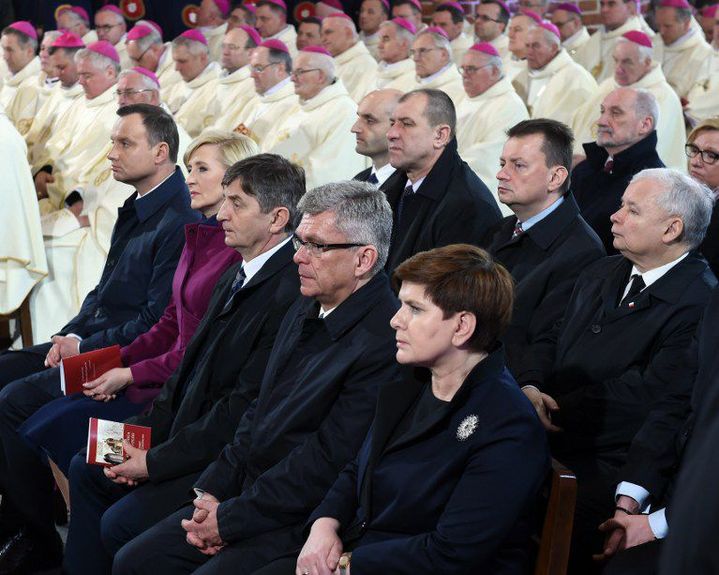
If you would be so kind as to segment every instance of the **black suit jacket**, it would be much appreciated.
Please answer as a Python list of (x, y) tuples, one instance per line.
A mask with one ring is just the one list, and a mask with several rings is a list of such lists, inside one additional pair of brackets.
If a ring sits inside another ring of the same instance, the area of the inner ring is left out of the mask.
[(616, 254), (617, 250), (613, 246), (610, 216), (619, 209), (622, 196), (632, 177), (644, 169), (665, 167), (656, 151), (657, 138), (655, 130), (646, 137), (615, 156), (612, 173), (604, 172), (604, 166), (609, 153), (594, 142), (583, 144), (586, 159), (577, 165), (571, 173), (571, 189), (575, 196), (581, 212), (586, 221), (598, 234), (608, 254)]
[[(419, 252), (450, 244), (463, 243), (485, 246), (490, 242), (492, 228), (502, 219), (496, 202), (486, 186), (457, 153), (457, 144), (454, 138), (447, 146), (416, 192), (405, 199), (400, 221), (393, 226), (392, 240), (387, 263), (385, 269), (391, 273), (400, 263)], [(398, 206), (395, 200), (393, 210)]]
[(343, 540), (352, 551), (352, 574), (526, 573), (531, 517), (538, 492), (549, 469), (549, 455), (546, 436), (533, 409), (504, 365), (501, 348), (491, 354), (473, 369), (446, 409), (437, 409), (397, 438), (394, 430), (429, 384), (427, 370), (406, 370), (405, 380), (386, 385), (380, 393), (375, 420), (356, 460), (346, 467), (310, 520), (325, 517), (337, 518), (341, 525)]
[(716, 284), (716, 279), (703, 258), (695, 253), (691, 253), (638, 295), (633, 306), (617, 306), (629, 278), (632, 263), (620, 255), (603, 258), (588, 268), (579, 278), (567, 307), (557, 342), (557, 352), (552, 375), (545, 385), (545, 390), (559, 402), (560, 410), (556, 419), (565, 432), (556, 435), (558, 452), (600, 451), (619, 465), (623, 463), (631, 441), (642, 425), (655, 402), (692, 376), (695, 370), (685, 357), (704, 309)]
[[(378, 188), (384, 192), (394, 214), (396, 211), (397, 205), (407, 182), (407, 177), (405, 173), (400, 170), (395, 170), (395, 172)], [(371, 167), (356, 174), (353, 179), (366, 182), (371, 175), (372, 169)]]
[(507, 355), (507, 364), (520, 385), (532, 383), (538, 376), (536, 372), (541, 369), (541, 359), (544, 355), (553, 357), (555, 352), (553, 346), (536, 342), (552, 342), (547, 336), (561, 318), (578, 276), (590, 264), (605, 255), (604, 250), (598, 237), (581, 216), (573, 196), (569, 193), (558, 208), (524, 233), (512, 240), (512, 236), (517, 220), (515, 216), (506, 217), (495, 233), (488, 250), (511, 273), (515, 283), (515, 300), (511, 323), (503, 338)]
[(234, 297), (230, 309), (225, 309), (232, 283), (241, 263), (234, 265), (225, 272), (214, 291), (206, 314), (189, 343), (180, 366), (165, 384), (148, 413), (132, 418), (129, 422), (152, 427), (152, 447), (146, 455), (150, 481), (157, 482), (201, 471), (215, 459), (226, 443), (230, 442), (244, 412), (257, 395), (267, 361), (284, 314), (299, 294), (298, 269), (292, 260), (294, 249), (289, 241), (274, 254)]
[(264, 538), (272, 548), (266, 555), (280, 555), (302, 545), (302, 527), (344, 466), (355, 457), (373, 417), (379, 386), (399, 376), (395, 358), (394, 333), (388, 322), (399, 307), (385, 274), (381, 272), (351, 295), (323, 320), (317, 320), (318, 303), (303, 297), (288, 311), (267, 366), (258, 400), (245, 415), (237, 430), (234, 442), (226, 447), (219, 458), (202, 475), (195, 485), (222, 500), (217, 513), (220, 535), (225, 542), (236, 544), (272, 532), (273, 536)]

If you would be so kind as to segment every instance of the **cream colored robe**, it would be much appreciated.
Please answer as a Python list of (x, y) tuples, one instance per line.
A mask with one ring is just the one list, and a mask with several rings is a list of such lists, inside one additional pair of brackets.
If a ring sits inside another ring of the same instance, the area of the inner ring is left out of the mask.
[(347, 92), (340, 79), (323, 89), (319, 94), (307, 101), (300, 101), (300, 105), (287, 115), (285, 120), (279, 128), (276, 141), (268, 151), (279, 154), (304, 168), (306, 177), (306, 186), (308, 190), (330, 182), (350, 179), (356, 174), (367, 167), (367, 159), (355, 152), (355, 138), (350, 130), (356, 119), (357, 106)]
[(514, 81), (520, 74), (529, 72), (526, 60), (522, 59), (521, 60), (514, 57), (510, 52), (506, 59), (503, 59), (503, 64), (504, 74), (510, 81)]
[(213, 127), (225, 130), (233, 130), (239, 123), (239, 119), (243, 109), (255, 95), (254, 82), (250, 75), (250, 67), (246, 65), (229, 75), (223, 75), (213, 82), (215, 95), (212, 104), (212, 123)]
[(709, 79), (703, 83), (695, 85), (688, 95), (689, 103), (685, 109), (685, 113), (694, 124), (713, 117), (719, 116), (719, 52), (715, 50), (711, 62), (711, 70)]
[(541, 70), (528, 70), (518, 75), (513, 82), (515, 89), (526, 104), (532, 118), (550, 118), (569, 125), (576, 109), (589, 99), (593, 97), (597, 90), (597, 84), (590, 74), (570, 57), (565, 50), (561, 49), (557, 55)]
[(586, 69), (585, 63), (579, 60), (581, 54), (580, 49), (590, 40), (590, 36), (585, 26), (583, 25), (581, 29), (562, 43), (562, 47), (575, 61)]
[(379, 31), (369, 36), (360, 30), (359, 35), (360, 41), (364, 43), (365, 46), (374, 59), (378, 62), (380, 61), (380, 58), (378, 49), (380, 36)]
[(710, 77), (713, 51), (710, 44), (706, 42), (702, 32), (691, 31), (689, 36), (676, 42), (669, 46), (665, 46), (662, 41), (661, 36), (657, 36), (654, 41), (654, 60), (660, 62), (667, 81), (675, 90), (680, 98), (687, 98), (689, 93), (696, 84), (702, 84), (708, 81)]
[(208, 41), (211, 61), (212, 60), (219, 63), (222, 55), (222, 41), (227, 30), (227, 23), (222, 23), (224, 24), (214, 27), (201, 28), (201, 31), (205, 36)]
[(18, 309), (32, 289), (48, 272), (40, 225), (40, 215), (34, 186), (26, 157), (26, 149), (24, 140), (0, 107), (0, 175), (0, 201), (2, 205), (0, 212), (0, 224), (3, 240), (0, 244), (0, 314), (8, 314)]
[(358, 102), (368, 93), (373, 90), (376, 84), (377, 63), (362, 42), (357, 41), (354, 45), (344, 52), (338, 55), (334, 58), (337, 76), (341, 79), (348, 92), (353, 99)]
[(456, 65), (461, 65), (461, 61), (463, 56), (466, 52), (472, 45), (472, 36), (467, 36), (463, 33), (456, 38), (450, 42), (452, 53), (453, 60)]
[(501, 58), (504, 60), (511, 55), (508, 46), (509, 42), (507, 34), (501, 34), (496, 38), (489, 43), (498, 51)]
[(292, 111), (299, 107), (299, 100), (294, 91), (294, 85), (288, 77), (275, 86), (276, 90), (268, 89), (269, 94), (260, 95), (256, 94), (243, 109), (240, 115), (238, 124), (227, 128), (247, 135), (257, 142), (263, 151), (271, 149), (277, 139), (277, 130)]
[(120, 65), (123, 70), (131, 68), (135, 65), (129, 55), (127, 51), (126, 40), (126, 34), (114, 46), (120, 58)]
[(183, 102), (174, 114), (175, 120), (178, 124), (182, 125), (191, 137), (195, 138), (205, 128), (211, 125), (213, 121), (214, 102), (217, 86), (216, 81), (219, 77), (220, 71), (219, 65), (215, 62), (210, 62), (206, 68), (196, 78), (189, 82), (183, 82), (186, 96)]
[(263, 40), (272, 39), (277, 39), (283, 42), (287, 47), (293, 60), (297, 57), (297, 49), (296, 44), (297, 34), (294, 26), (288, 24), (285, 28), (276, 34), (271, 36), (268, 38), (263, 38)]
[(392, 64), (386, 64), (384, 61), (379, 63), (377, 69), (377, 83), (376, 85), (378, 89), (396, 89), (405, 92), (409, 91), (415, 87), (416, 83), (416, 72), (413, 60), (408, 58)]
[[(660, 66), (655, 63), (650, 72), (628, 88), (645, 89), (656, 97), (659, 108), (659, 120), (656, 128), (658, 137), (657, 152), (667, 167), (674, 168), (686, 172), (686, 158), (684, 151), (686, 136), (681, 104), (678, 97), (666, 80)], [(584, 151), (581, 144), (596, 140), (596, 122), (599, 118), (601, 101), (611, 92), (619, 86), (612, 77), (600, 84), (595, 95), (576, 111), (571, 124), (575, 135), (575, 154), (584, 156)]]
[(19, 72), (7, 78), (0, 92), (0, 104), (4, 109), (7, 116), (13, 123), (23, 136), (30, 128), (32, 121), (40, 106), (40, 91), (39, 78), (41, 71), (39, 57), (35, 57)]
[(526, 107), (507, 78), (502, 78), (485, 92), (473, 98), (466, 97), (457, 108), (457, 140), (459, 154), (479, 176), (493, 194), (504, 216), (512, 215), (512, 211), (498, 200), (497, 193), (498, 182), (495, 175), (499, 170), (499, 159), (503, 146), (507, 139), (506, 131), (517, 123), (529, 117)]
[(169, 101), (173, 88), (179, 85), (183, 82), (182, 77), (175, 69), (174, 61), (172, 57), (172, 51), (171, 44), (167, 43), (164, 51), (160, 58), (157, 68), (155, 72), (158, 78), (160, 85), (160, 93), (162, 101), (169, 105)]
[(455, 64), (450, 62), (446, 67), (437, 73), (427, 78), (416, 78), (416, 82), (412, 89), (417, 89), (421, 88), (442, 90), (451, 98), (456, 108), (462, 100), (466, 97), (464, 90), (461, 76)]
[(83, 34), (82, 40), (86, 47), (88, 44), (98, 41), (98, 37), (96, 31), (91, 29), (84, 36)]

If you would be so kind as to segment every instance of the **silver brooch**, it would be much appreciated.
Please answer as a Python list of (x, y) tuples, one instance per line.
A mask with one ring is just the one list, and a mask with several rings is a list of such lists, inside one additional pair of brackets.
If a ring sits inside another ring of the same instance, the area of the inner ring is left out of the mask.
[(469, 415), (462, 420), (457, 429), (456, 436), (459, 441), (464, 441), (472, 435), (475, 431), (478, 425), (479, 420), (477, 415)]

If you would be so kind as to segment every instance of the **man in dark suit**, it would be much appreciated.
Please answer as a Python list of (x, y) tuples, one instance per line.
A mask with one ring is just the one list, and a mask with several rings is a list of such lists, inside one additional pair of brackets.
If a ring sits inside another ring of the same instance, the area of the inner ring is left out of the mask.
[(188, 573), (198, 568), (205, 573), (231, 573), (249, 575), (278, 557), (302, 547), (304, 523), (346, 464), (355, 457), (372, 419), (379, 387), (398, 377), (393, 332), (388, 323), (399, 307), (382, 270), (390, 244), (391, 210), (382, 192), (361, 181), (323, 185), (307, 193), (299, 205), (304, 214), (295, 236), (302, 296), (287, 313), (266, 367), (259, 397), (240, 423), (234, 440), (194, 484), (198, 499), (121, 548), (115, 559), (113, 573)]
[(574, 168), (571, 175), (571, 189), (579, 205), (582, 215), (599, 236), (608, 254), (618, 253), (613, 246), (610, 217), (620, 207), (622, 195), (633, 176), (644, 169), (665, 167), (656, 151), (657, 139), (656, 128), (659, 112), (655, 96), (648, 91), (620, 87), (608, 94), (600, 107), (596, 142), (582, 144), (587, 158)]
[(130, 419), (131, 423), (152, 427), (152, 447), (147, 451), (129, 448), (130, 459), (108, 470), (86, 465), (83, 452), (72, 460), (69, 475), (72, 504), (72, 518), (66, 547), (64, 569), (68, 574), (109, 572), (113, 554), (125, 543), (182, 505), (198, 476), (232, 438), (238, 423), (257, 394), (268, 357), (284, 314), (298, 295), (297, 269), (292, 260), (294, 252), (291, 239), (296, 219), (296, 205), (304, 190), (303, 171), (277, 155), (263, 154), (243, 160), (230, 168), (224, 177), (225, 200), (218, 214), (218, 220), (225, 231), (225, 242), (243, 255), (243, 262), (226, 271), (215, 289), (206, 314), (189, 344), (179, 367), (166, 383), (148, 413)]
[(553, 455), (577, 473), (579, 490), (575, 520), (572, 566), (577, 572), (588, 573), (593, 570), (591, 556), (602, 548), (596, 525), (612, 513), (617, 470), (625, 463), (628, 448), (656, 402), (694, 376), (694, 367), (684, 357), (716, 281), (705, 260), (693, 251), (701, 242), (711, 215), (713, 199), (709, 190), (682, 173), (666, 169), (651, 169), (636, 174), (623, 196), (621, 209), (612, 216), (614, 245), (623, 255), (604, 258), (588, 267), (579, 277), (559, 329), (554, 332), (556, 351), (554, 362), (548, 356), (535, 385), (541, 391), (542, 402), (534, 405), (551, 418)]
[[(0, 355), (0, 381), (6, 385), (0, 392), (0, 482), (2, 489), (2, 531), (13, 535), (13, 544), (4, 547), (3, 556), (10, 555), (25, 568), (58, 565), (63, 545), (54, 529), (52, 509), (51, 475), (46, 466), (34, 464), (35, 473), (22, 474), (24, 460), (36, 462), (37, 456), (16, 433), (16, 429), (42, 405), (62, 395), (58, 365), (61, 358), (117, 343), (124, 346), (158, 321), (168, 301), (172, 279), (184, 241), (183, 225), (198, 220), (199, 215), (190, 208), (189, 194), (181, 172), (175, 165), (179, 140), (176, 126), (171, 116), (155, 106), (135, 105), (118, 109), (119, 118), (113, 130), (113, 146), (109, 154), (115, 179), (135, 185), (136, 191), (119, 210), (106, 263), (99, 284), (85, 299), (79, 314), (48, 343)], [(49, 502), (33, 497), (37, 489), (47, 494)], [(52, 368), (43, 370), (43, 361)]]
[[(568, 193), (573, 141), (571, 130), (561, 123), (547, 119), (525, 120), (510, 128), (500, 160), (498, 193), (500, 201), (510, 207), (516, 215), (505, 218), (495, 233), (489, 248), (490, 253), (509, 270), (515, 281), (514, 309), (510, 326), (503, 338), (508, 366), (520, 385), (531, 382), (537, 368), (537, 353), (552, 354), (553, 350), (545, 346), (537, 349), (534, 342), (543, 341), (562, 317), (565, 303), (571, 295), (577, 277), (586, 266), (605, 255), (600, 240), (581, 216), (573, 196)], [(530, 385), (523, 389), (533, 403), (541, 401), (540, 392)]]
[(451, 99), (442, 90), (418, 89), (402, 96), (390, 119), (391, 126), (388, 135), (390, 164), (407, 175), (406, 185), (394, 209), (393, 237), (386, 269), (390, 272), (406, 259), (418, 252), (453, 243), (465, 243), (483, 246), (489, 244), (491, 228), (499, 222), (501, 217), (497, 204), (487, 187), (458, 155), (455, 135), (456, 113)]

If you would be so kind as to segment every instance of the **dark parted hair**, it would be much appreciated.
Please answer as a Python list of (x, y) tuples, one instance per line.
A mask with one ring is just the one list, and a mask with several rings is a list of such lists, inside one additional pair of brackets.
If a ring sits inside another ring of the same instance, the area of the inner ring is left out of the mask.
[(499, 21), (507, 26), (511, 16), (509, 12), (506, 8), (506, 5), (503, 5), (495, 0), (483, 0), (482, 4), (491, 4), (495, 5), (499, 7), (499, 12), (498, 17)]
[(444, 11), (449, 12), (452, 18), (453, 23), (457, 24), (464, 21), (464, 12), (452, 5), (446, 4), (442, 4), (436, 8), (435, 12), (439, 12)]
[(275, 13), (287, 15), (287, 11), (279, 5), (275, 3), (268, 0), (258, 0), (255, 4), (256, 7), (267, 6)]
[(416, 12), (421, 12), (421, 10), (417, 8), (416, 4), (410, 0), (396, 0), (391, 4), (393, 8), (394, 7), (404, 5), (408, 5)]
[(435, 127), (441, 124), (445, 124), (449, 125), (451, 132), (450, 139), (456, 135), (456, 111), (453, 103), (451, 99), (444, 91), (435, 89), (422, 89), (424, 88), (410, 91), (402, 96), (398, 102), (401, 103), (416, 95), (422, 95), (426, 96), (427, 100), (423, 115), (428, 120), (430, 127)]
[(118, 116), (123, 117), (133, 114), (138, 114), (142, 117), (142, 122), (147, 134), (148, 143), (153, 146), (163, 142), (168, 145), (168, 157), (173, 164), (177, 162), (179, 143), (179, 136), (176, 124), (171, 115), (164, 111), (161, 107), (143, 103), (122, 106), (116, 112)]
[(15, 36), (22, 47), (32, 46), (34, 52), (37, 53), (38, 45), (38, 40), (28, 35), (21, 31), (11, 27), (7, 25), (0, 34), (2, 36)]
[(48, 54), (51, 55), (55, 54), (57, 52), (63, 52), (70, 58), (74, 59), (75, 54), (81, 50), (81, 47), (72, 48), (64, 47), (56, 47), (52, 46), (48, 48)]
[(398, 290), (403, 282), (415, 283), (422, 286), (431, 302), (442, 310), (445, 318), (452, 314), (464, 311), (474, 314), (476, 318), (476, 329), (467, 343), (473, 351), (489, 352), (501, 338), (510, 323), (514, 296), (514, 284), (510, 273), (484, 250), (478, 247), (466, 244), (454, 244), (415, 254), (397, 267), (393, 275), (394, 288)]
[[(545, 165), (549, 168), (556, 166), (563, 166), (570, 174), (572, 167), (572, 154), (574, 139), (573, 131), (566, 125), (555, 120), (544, 118), (523, 120), (506, 131), (509, 138), (520, 138), (535, 135), (543, 135), (542, 151), (545, 157)], [(571, 185), (569, 175), (559, 190), (562, 194), (566, 193)]]
[(299, 220), (298, 202), (305, 192), (305, 175), (304, 170), (281, 156), (274, 154), (263, 153), (242, 160), (232, 165), (226, 172), (222, 181), (223, 189), (238, 180), (244, 193), (255, 198), (259, 205), (262, 213), (269, 213), (273, 208), (284, 207), (289, 211), (289, 219), (285, 232), (293, 232)]
[(290, 54), (281, 50), (273, 48), (269, 48), (265, 47), (268, 51), (268, 59), (269, 63), (276, 64), (281, 64), (285, 71), (290, 74), (292, 70), (292, 58)]
[(322, 21), (321, 19), (313, 16), (309, 16), (304, 18), (298, 23), (298, 26), (305, 23), (318, 25), (321, 29)]

